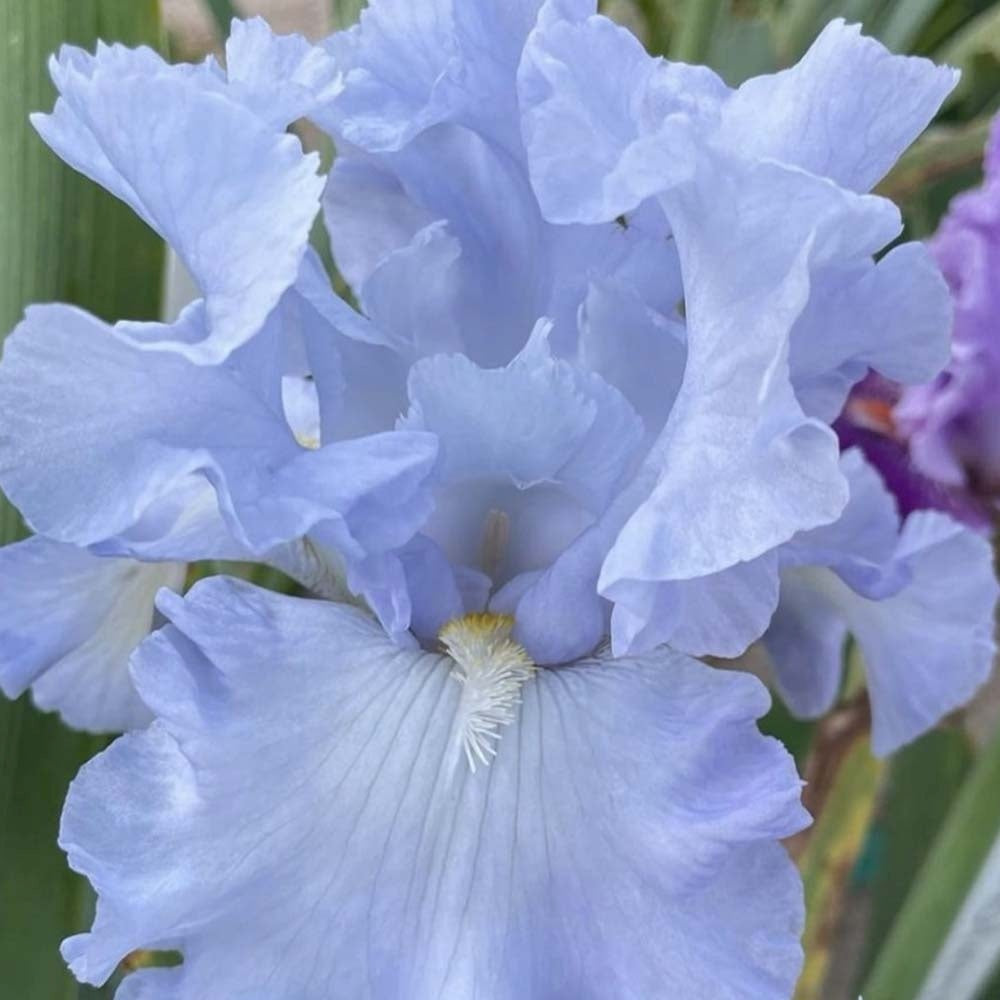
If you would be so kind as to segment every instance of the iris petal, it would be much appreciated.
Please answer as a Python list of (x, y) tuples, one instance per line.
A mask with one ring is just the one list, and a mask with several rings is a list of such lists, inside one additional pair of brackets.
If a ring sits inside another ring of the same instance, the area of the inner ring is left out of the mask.
[[(103, 981), (120, 957), (135, 947), (168, 944), (184, 953), (183, 966), (139, 979), (149, 1000), (208, 991), (235, 998), (266, 987), (273, 1000), (528, 996), (742, 998), (786, 997), (798, 966), (799, 909), (794, 869), (774, 841), (803, 824), (794, 767), (779, 745), (760, 736), (752, 722), (768, 705), (760, 684), (750, 676), (719, 672), (667, 651), (645, 659), (586, 661), (561, 671), (541, 670), (523, 684), (515, 719), (502, 730), (493, 763), (472, 773), (460, 749), (463, 690), (447, 657), (398, 649), (359, 611), (271, 594), (218, 578), (198, 585), (187, 599), (162, 603), (174, 624), (145, 644), (136, 661), (136, 683), (158, 719), (147, 732), (124, 738), (83, 770), (69, 795), (60, 838), (74, 865), (90, 876), (102, 895), (93, 932), (66, 942), (65, 953), (84, 981)], [(138, 783), (126, 802), (108, 798), (110, 789)]]

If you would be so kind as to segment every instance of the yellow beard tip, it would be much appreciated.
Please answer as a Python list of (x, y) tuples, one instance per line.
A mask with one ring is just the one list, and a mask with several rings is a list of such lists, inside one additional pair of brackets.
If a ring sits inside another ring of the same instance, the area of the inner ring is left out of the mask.
[(525, 649), (510, 637), (515, 623), (513, 616), (479, 611), (451, 620), (440, 630), (439, 637), (454, 665), (452, 675), (463, 688), (458, 711), (458, 733), (471, 771), (475, 772), (478, 764), (488, 765), (496, 753), (502, 729), (516, 719), (522, 685), (532, 678), (536, 668)]
[(477, 640), (486, 640), (493, 638), (499, 640), (508, 638), (513, 630), (515, 621), (513, 615), (485, 612), (472, 612), (450, 620), (439, 631), (439, 640), (448, 647), (454, 639), (465, 643)]

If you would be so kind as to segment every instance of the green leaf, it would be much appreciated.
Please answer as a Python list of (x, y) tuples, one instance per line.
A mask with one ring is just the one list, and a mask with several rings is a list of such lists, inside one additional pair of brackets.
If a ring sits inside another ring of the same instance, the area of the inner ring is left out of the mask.
[(769, 23), (761, 17), (744, 17), (735, 15), (724, 20), (713, 34), (707, 62), (717, 71), (730, 86), (737, 86), (750, 77), (775, 71), (777, 67), (777, 56), (774, 37)]
[(778, 49), (783, 64), (789, 65), (795, 62), (809, 46), (832, 15), (836, 5), (833, 0), (791, 0), (779, 8), (774, 16), (775, 31)]
[[(29, 127), (27, 113), (50, 108), (55, 95), (46, 70), (47, 57), (65, 41), (92, 48), (98, 38), (156, 45), (160, 39), (156, 0), (1, 0), (0, 34), (4, 47), (0, 68), (0, 129), (5, 138), (0, 165), (0, 244), (6, 248), (0, 275), (0, 336), (14, 326), (29, 302), (60, 300), (76, 303), (106, 318), (154, 319), (159, 313), (164, 252), (160, 240), (125, 206), (61, 164)], [(24, 1000), (76, 1000), (79, 991), (57, 953), (60, 939), (84, 928), (89, 920), (90, 896), (85, 882), (70, 872), (56, 842), (59, 816), (67, 785), (81, 764), (105, 742), (64, 728), (56, 717), (37, 712), (25, 698), (13, 703), (0, 699), (0, 965), (3, 996)], [(25, 533), (19, 515), (0, 497), (0, 544), (14, 541)]]
[(869, 884), (871, 907), (865, 938), (866, 953), (858, 979), (867, 975), (896, 918), (959, 789), (973, 762), (973, 751), (968, 735), (959, 728), (936, 729), (898, 752), (890, 761), (887, 788), (872, 833), (880, 847), (878, 863)]
[(946, 995), (951, 1000), (975, 1000), (979, 997), (996, 999), (996, 992), (981, 992), (983, 985), (990, 977), (1000, 956), (1000, 938), (997, 933), (1000, 898), (1000, 837), (993, 844), (921, 988), (918, 1000), (929, 1000)]
[(0, 832), (0, 963), (6, 995), (27, 1000), (69, 1000), (77, 996), (77, 986), (63, 965), (58, 948), (63, 938), (88, 926), (90, 918), (90, 890), (82, 878), (70, 872), (56, 842), (59, 817), (67, 786), (82, 762), (104, 747), (106, 739), (68, 731), (55, 716), (36, 712), (25, 698), (15, 702), (0, 701), (0, 739), (2, 743), (0, 816), (4, 816)]
[(991, 1000), (1000, 996), (1000, 966), (994, 972), (993, 976), (980, 992), (978, 996), (978, 1000)]
[(930, 128), (903, 156), (887, 177), (878, 185), (877, 192), (901, 205), (907, 222), (908, 237), (913, 238), (923, 237), (933, 230), (952, 196), (975, 182), (980, 174), (980, 167), (990, 125), (990, 117), (984, 116), (961, 125), (940, 125)]
[(946, 106), (967, 102), (983, 103), (982, 99), (977, 100), (978, 91), (983, 90), (987, 105), (996, 102), (996, 90), (995, 86), (997, 65), (1000, 61), (1000, 5), (996, 5), (966, 23), (950, 40), (934, 53), (935, 60), (962, 68), (962, 77), (954, 90), (947, 99)]
[[(711, 44), (713, 35), (728, 13), (728, 4), (723, 0), (687, 0), (679, 26), (670, 44), (670, 56), (673, 60), (694, 64), (705, 64)], [(643, 8), (657, 6), (656, 4), (644, 3)]]
[(864, 1000), (915, 1000), (988, 855), (1000, 835), (1000, 738), (999, 731), (975, 765), (960, 792), (926, 859), (863, 990)]
[(801, 772), (811, 747), (817, 723), (811, 720), (802, 720), (793, 716), (780, 698), (775, 697), (770, 710), (760, 721), (760, 729), (763, 734), (778, 738), (795, 760)]
[(928, 55), (937, 60), (940, 48), (965, 28), (968, 24), (995, 7), (997, 0), (947, 0), (940, 4), (934, 15), (925, 26), (913, 47), (913, 51), (918, 54)]
[(366, 5), (366, 0), (331, 0), (331, 18), (333, 26), (336, 30), (340, 30), (353, 24), (357, 21), (362, 10)]
[(239, 15), (235, 10), (230, 0), (205, 0), (214, 20), (220, 35), (224, 39), (229, 37), (231, 20)]
[(5, 252), (0, 275), (0, 334), (12, 328), (29, 302), (58, 299), (75, 302), (107, 319), (152, 319), (158, 316), (164, 253), (162, 244), (132, 212), (107, 193), (62, 165), (31, 129), (26, 116), (32, 111), (50, 109), (55, 95), (46, 70), (46, 59), (64, 42), (92, 47), (98, 38), (156, 45), (160, 42), (156, 0), (37, 0), (24, 2), (0, 1), (0, 34), (5, 46), (0, 65), (0, 132), (4, 137), (4, 152), (0, 160), (0, 234)]
[(880, 27), (896, 5), (899, 0), (838, 0), (828, 17), (840, 16), (850, 23), (856, 22), (863, 25), (867, 35), (877, 34)]
[(642, 39), (651, 55), (666, 56), (670, 50), (672, 37), (675, 26), (676, 10), (671, 10), (672, 5), (660, 0), (635, 0), (635, 6), (642, 22)]
[(888, 48), (900, 54), (910, 51), (925, 26), (931, 19), (941, 5), (941, 0), (906, 0), (906, 3), (897, 3), (891, 8), (879, 33), (879, 37)]

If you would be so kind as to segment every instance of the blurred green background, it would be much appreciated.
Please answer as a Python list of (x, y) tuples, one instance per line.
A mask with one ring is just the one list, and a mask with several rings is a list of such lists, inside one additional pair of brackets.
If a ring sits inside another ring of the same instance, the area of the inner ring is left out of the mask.
[[(807, 897), (806, 962), (797, 1000), (888, 1000), (1000, 1000), (1000, 978), (989, 979), (1000, 953), (1000, 847), (991, 855), (1000, 830), (1000, 694), (989, 689), (979, 702), (886, 763), (869, 755), (867, 697), (858, 682), (847, 683), (839, 710), (818, 725), (797, 723), (776, 707), (764, 724), (791, 747), (808, 782), (805, 798), (818, 817), (814, 828), (789, 845), (803, 872)], [(0, 228), (6, 253), (0, 273), (0, 332), (10, 330), (30, 301), (73, 301), (107, 318), (152, 318), (163, 311), (164, 248), (148, 229), (114, 199), (60, 164), (28, 127), (27, 114), (51, 106), (54, 95), (46, 73), (46, 57), (64, 41), (90, 47), (99, 39), (152, 45), (176, 59), (197, 59), (218, 46), (232, 14), (262, 13), (277, 30), (298, 30), (315, 37), (354, 21), (360, 0), (121, 0), (0, 0), (0, 128), (8, 137), (0, 164)], [(930, 234), (954, 193), (977, 182), (989, 120), (1000, 104), (1000, 1), (959, 0), (604, 0), (601, 10), (628, 25), (659, 55), (712, 65), (730, 84), (794, 63), (831, 17), (846, 17), (896, 51), (920, 54), (962, 68), (962, 81), (937, 120), (879, 188), (901, 205), (910, 237)], [(56, 950), (62, 937), (88, 927), (94, 903), (85, 882), (68, 872), (55, 842), (64, 789), (82, 761), (102, 747), (102, 739), (72, 733), (27, 703), (0, 701), (0, 1000), (72, 1000), (113, 996), (114, 983), (99, 991), (73, 983)], [(24, 531), (17, 515), (0, 500), (0, 541), (14, 541)]]

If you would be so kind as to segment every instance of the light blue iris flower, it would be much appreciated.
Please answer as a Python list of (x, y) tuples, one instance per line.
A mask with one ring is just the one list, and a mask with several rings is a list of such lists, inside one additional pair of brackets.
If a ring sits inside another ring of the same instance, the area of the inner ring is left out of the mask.
[[(64, 945), (79, 978), (99, 984), (133, 948), (179, 948), (183, 965), (129, 975), (118, 998), (267, 997), (284, 1000), (561, 997), (774, 1000), (790, 997), (800, 960), (801, 890), (779, 841), (806, 822), (790, 757), (754, 727), (769, 699), (756, 678), (705, 666), (694, 655), (736, 655), (764, 635), (782, 691), (798, 711), (822, 711), (835, 681), (846, 626), (868, 653), (878, 749), (898, 746), (970, 693), (989, 665), (987, 627), (995, 595), (984, 545), (944, 518), (900, 524), (872, 472), (839, 450), (830, 426), (852, 384), (870, 369), (922, 382), (947, 360), (948, 293), (924, 250), (909, 244), (873, 259), (901, 230), (894, 206), (866, 193), (928, 122), (955, 81), (953, 72), (895, 56), (835, 22), (796, 68), (730, 90), (711, 71), (654, 60), (587, 0), (375, 0), (356, 27), (317, 45), (237, 22), (225, 62), (171, 68), (147, 50), (63, 51), (52, 66), (61, 99), (36, 125), (58, 154), (124, 199), (172, 243), (202, 293), (173, 324), (103, 323), (68, 306), (34, 306), (8, 341), (0, 371), (0, 482), (40, 537), (4, 552), (18, 593), (0, 680), (11, 694), (26, 687), (77, 725), (112, 725), (66, 708), (81, 688), (111, 686), (137, 710), (114, 717), (130, 733), (85, 768), (69, 793), (60, 842), (101, 895), (94, 929)], [(320, 599), (284, 597), (224, 578), (201, 582), (183, 598), (178, 565), (207, 558), (254, 560), (282, 568)], [(325, 184), (286, 126), (304, 116), (333, 135), (339, 155)], [(337, 264), (359, 307), (339, 299), (306, 240), (321, 203)], [(953, 602), (937, 599), (963, 580), (961, 664), (951, 663)], [(61, 627), (42, 641), (33, 625), (56, 603)], [(152, 589), (165, 624), (128, 655), (153, 624)], [(901, 667), (919, 641), (926, 660), (908, 674)], [(86, 575), (103, 599), (73, 598)]]
[(851, 485), (851, 500), (839, 521), (796, 537), (781, 550), (781, 600), (763, 641), (773, 660), (778, 689), (797, 715), (812, 717), (831, 709), (841, 685), (844, 641), (848, 631), (856, 638), (866, 665), (872, 712), (872, 746), (876, 753), (886, 754), (911, 741), (968, 700), (990, 674), (994, 649), (994, 614), (998, 593), (990, 543), (936, 511), (913, 512), (901, 527), (893, 496), (857, 449), (845, 452), (841, 464)]

